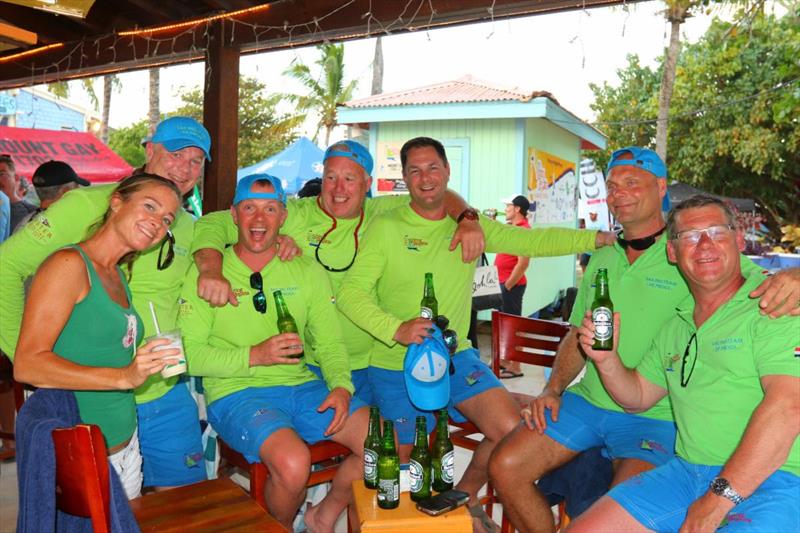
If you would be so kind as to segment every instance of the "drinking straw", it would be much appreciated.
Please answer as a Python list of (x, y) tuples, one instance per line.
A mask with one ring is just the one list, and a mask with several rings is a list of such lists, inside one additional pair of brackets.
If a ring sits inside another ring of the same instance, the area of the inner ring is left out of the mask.
[(152, 301), (148, 301), (149, 305), (153, 322), (155, 326), (157, 336), (158, 335), (160, 335), (160, 330), (154, 307), (154, 305)]

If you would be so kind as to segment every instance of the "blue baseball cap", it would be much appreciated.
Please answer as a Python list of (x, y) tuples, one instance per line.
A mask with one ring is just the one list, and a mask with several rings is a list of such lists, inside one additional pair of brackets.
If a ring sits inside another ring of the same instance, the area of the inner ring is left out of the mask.
[[(268, 174), (261, 173), (259, 174), (252, 174), (245, 177), (240, 180), (237, 185), (233, 202), (234, 207), (244, 200), (253, 199), (279, 200), (285, 207), (286, 203), (286, 196), (279, 178)], [(262, 180), (269, 181), (273, 187), (275, 192), (255, 192), (251, 190), (255, 182)]]
[(162, 144), (168, 151), (173, 152), (188, 147), (197, 147), (203, 151), (206, 159), (211, 160), (210, 152), (211, 142), (210, 136), (206, 128), (193, 118), (180, 116), (165, 119), (159, 123), (154, 134), (151, 139), (151, 142)]
[(445, 408), (450, 400), (450, 378), (448, 372), (450, 361), (450, 356), (443, 339), (442, 332), (436, 325), (431, 325), (434, 331), (432, 335), (419, 344), (411, 344), (407, 349), (404, 361), (404, 377), (408, 396), (414, 406), (421, 410), (431, 411)]
[[(373, 159), (367, 148), (359, 143), (352, 140), (345, 140), (333, 144), (327, 148), (323, 158), (323, 163), (332, 157), (345, 157), (351, 159), (363, 168), (369, 176), (372, 174), (373, 166)], [(342, 148), (347, 146), (347, 151)]]
[[(607, 167), (606, 174), (609, 174), (612, 168), (623, 166), (634, 166), (653, 174), (656, 178), (663, 179), (667, 179), (667, 169), (664, 162), (657, 153), (649, 149), (634, 146), (630, 146), (614, 151), (612, 154)], [(670, 211), (671, 204), (668, 191), (662, 201), (662, 211)], [(627, 153), (631, 155), (631, 159), (619, 159), (619, 157)]]

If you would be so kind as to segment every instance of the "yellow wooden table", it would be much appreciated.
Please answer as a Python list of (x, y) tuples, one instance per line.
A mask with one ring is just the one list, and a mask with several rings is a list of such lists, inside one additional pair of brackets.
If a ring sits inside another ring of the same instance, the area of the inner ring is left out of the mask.
[(415, 502), (410, 501), (410, 496), (408, 492), (401, 493), (399, 506), (395, 509), (387, 510), (379, 508), (377, 504), (377, 491), (366, 489), (362, 480), (356, 480), (352, 484), (356, 509), (362, 533), (410, 533), (408, 531), (446, 533), (473, 533), (472, 520), (465, 505), (435, 518), (416, 509)]

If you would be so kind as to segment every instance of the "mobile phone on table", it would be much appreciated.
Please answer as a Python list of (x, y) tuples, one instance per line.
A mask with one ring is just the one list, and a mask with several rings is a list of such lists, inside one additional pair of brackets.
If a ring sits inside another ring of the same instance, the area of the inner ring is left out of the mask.
[(432, 516), (437, 516), (457, 508), (467, 503), (469, 499), (469, 495), (465, 492), (457, 490), (451, 489), (421, 501), (416, 504), (417, 509)]

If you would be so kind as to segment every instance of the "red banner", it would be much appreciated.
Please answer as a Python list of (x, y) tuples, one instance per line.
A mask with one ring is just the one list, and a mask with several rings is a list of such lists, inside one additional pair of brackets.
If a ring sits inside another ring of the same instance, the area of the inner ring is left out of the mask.
[(15, 164), (17, 174), (30, 180), (35, 169), (44, 162), (55, 160), (66, 162), (83, 178), (95, 184), (115, 182), (131, 174), (133, 168), (91, 133), (7, 127), (0, 126), (0, 154), (6, 154), (11, 156)]

